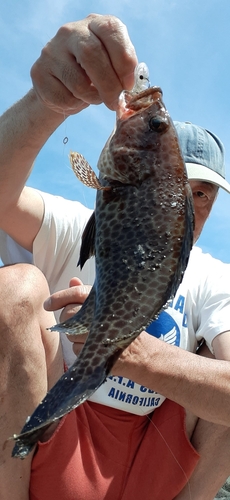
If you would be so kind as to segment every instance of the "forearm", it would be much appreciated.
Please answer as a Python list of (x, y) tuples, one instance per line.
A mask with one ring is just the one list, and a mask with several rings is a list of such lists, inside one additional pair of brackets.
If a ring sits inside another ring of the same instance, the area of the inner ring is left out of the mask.
[(116, 364), (113, 370), (113, 374), (117, 375), (121, 375), (131, 379), (138, 383), (158, 392), (170, 399), (173, 400), (201, 418), (218, 424), (230, 426), (230, 362), (213, 359), (209, 359), (183, 350), (177, 347), (170, 345), (152, 337), (143, 332), (130, 346), (122, 355), (120, 359)]
[[(68, 115), (67, 113), (53, 111), (50, 106), (46, 106), (37, 95), (33, 88), (26, 95), (3, 114), (0, 118), (0, 149), (1, 153), (0, 158), (0, 227), (10, 229), (11, 225), (11, 218), (15, 216), (15, 210), (20, 204), (19, 198), (32, 169), (33, 163), (39, 152), (47, 140)], [(80, 112), (86, 105), (79, 100), (75, 110)]]
[(34, 161), (38, 153), (49, 137), (60, 124), (64, 120), (64, 116), (45, 107), (36, 95), (35, 91), (32, 89), (25, 96), (2, 115), (0, 119), (0, 148), (1, 152), (0, 159), (0, 183), (1, 201), (3, 196), (6, 201), (10, 199), (12, 195), (17, 196), (18, 191), (23, 187), (30, 172)]
[[(4, 222), (5, 226), (11, 226), (15, 208), (20, 205), (19, 196), (29, 175), (34, 161), (38, 153), (49, 137), (67, 116), (80, 112), (91, 104), (98, 104), (103, 102), (112, 109), (116, 109), (119, 94), (125, 88), (132, 88), (134, 81), (134, 71), (137, 61), (134, 48), (129, 38), (126, 27), (116, 18), (109, 16), (92, 15), (81, 21), (66, 24), (60, 28), (56, 34), (43, 49), (40, 56), (31, 69), (33, 88), (28, 94), (0, 117), (0, 222)], [(8, 213), (12, 214), (9, 224), (4, 221)], [(107, 74), (106, 80), (101, 76)]]

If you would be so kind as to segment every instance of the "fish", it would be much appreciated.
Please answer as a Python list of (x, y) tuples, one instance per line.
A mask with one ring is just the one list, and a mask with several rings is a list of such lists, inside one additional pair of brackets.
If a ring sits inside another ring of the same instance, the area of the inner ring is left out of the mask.
[(95, 209), (84, 230), (78, 265), (82, 268), (90, 256), (95, 256), (96, 277), (92, 289), (80, 310), (70, 319), (50, 329), (72, 335), (87, 333), (87, 339), (78, 358), (51, 389), (26, 422), (20, 433), (11, 437), (16, 441), (11, 456), (25, 458), (42, 435), (45, 429), (88, 399), (113, 372), (113, 365), (126, 347), (156, 318), (175, 294), (185, 271), (193, 241), (194, 216), (192, 196), (176, 131), (171, 118), (163, 102), (161, 87), (149, 86), (143, 90), (123, 91), (120, 96), (116, 114), (116, 124), (101, 153), (98, 162), (99, 177), (80, 153), (70, 152), (70, 159), (74, 172), (83, 183), (97, 190)]

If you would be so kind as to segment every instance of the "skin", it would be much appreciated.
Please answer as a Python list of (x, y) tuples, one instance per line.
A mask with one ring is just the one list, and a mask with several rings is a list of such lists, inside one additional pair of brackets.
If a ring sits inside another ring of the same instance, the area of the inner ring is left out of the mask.
[(42, 50), (40, 58), (36, 61), (31, 70), (33, 86), (30, 92), (11, 109), (2, 115), (0, 135), (1, 153), (0, 174), (1, 188), (0, 211), (0, 227), (8, 232), (19, 243), (31, 252), (33, 241), (40, 228), (43, 216), (43, 203), (39, 195), (24, 186), (32, 169), (33, 163), (39, 151), (50, 136), (56, 129), (69, 115), (80, 112), (91, 104), (98, 104), (103, 101), (110, 109), (115, 109), (120, 92), (125, 88), (130, 89), (134, 83), (134, 70), (137, 63), (137, 59), (134, 48), (128, 36), (126, 27), (117, 18), (109, 16), (90, 15), (82, 21), (67, 24), (60, 29), (55, 36)]
[(218, 188), (213, 184), (205, 182), (198, 180), (190, 180), (189, 182), (192, 190), (194, 206), (195, 214), (194, 244), (198, 240), (204, 225), (206, 221), (209, 216), (214, 202), (217, 196), (218, 192)]
[[(44, 209), (40, 196), (25, 185), (36, 156), (52, 133), (70, 115), (79, 112), (91, 104), (105, 103), (109, 108), (115, 110), (118, 97), (123, 88), (132, 88), (134, 81), (134, 69), (137, 63), (137, 58), (125, 26), (116, 17), (92, 15), (81, 21), (65, 25), (46, 46), (32, 68), (31, 73), (34, 88), (0, 118), (0, 227), (26, 249), (32, 251), (34, 240), (42, 224)], [(52, 311), (63, 306), (62, 320), (73, 313), (84, 302), (89, 290), (85, 285), (73, 278), (69, 289), (49, 297), (49, 290), (43, 275), (34, 266), (20, 265), (0, 269), (1, 290), (0, 327), (0, 401), (0, 470), (1, 500), (29, 500), (29, 485), (32, 454), (24, 461), (11, 459), (12, 442), (5, 440), (15, 432), (19, 432), (26, 418), (63, 372), (63, 363), (58, 336), (47, 334), (46, 327), (55, 323)], [(122, 355), (114, 367), (114, 374), (118, 373), (168, 395), (187, 409), (191, 408), (196, 413), (195, 417), (189, 413), (188, 430), (192, 441), (201, 455), (201, 459), (190, 481), (192, 498), (198, 500), (211, 500), (229, 472), (226, 466), (229, 462), (229, 413), (230, 409), (229, 376), (230, 343), (229, 332), (220, 333), (213, 343), (216, 360), (195, 355), (165, 344), (143, 332)], [(212, 186), (192, 180), (196, 215), (195, 239), (197, 239), (210, 212), (216, 193)], [(177, 500), (185, 500), (187, 492), (182, 492)], [(79, 341), (73, 345), (76, 353), (81, 346)], [(213, 396), (216, 402), (213, 409), (209, 403)]]

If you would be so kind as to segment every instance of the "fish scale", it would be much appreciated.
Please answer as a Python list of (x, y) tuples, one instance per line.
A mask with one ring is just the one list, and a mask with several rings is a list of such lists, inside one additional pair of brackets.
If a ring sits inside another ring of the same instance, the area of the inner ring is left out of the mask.
[(77, 153), (71, 153), (70, 158), (75, 173), (85, 184), (97, 189), (96, 207), (83, 233), (79, 263), (81, 267), (95, 253), (96, 279), (90, 293), (79, 312), (69, 320), (50, 329), (76, 335), (89, 331), (88, 337), (77, 360), (48, 393), (25, 424), (20, 434), (14, 436), (16, 443), (13, 450), (13, 456), (24, 458), (29, 452), (49, 425), (88, 399), (112, 372), (113, 365), (121, 353), (158, 315), (175, 293), (180, 283), (188, 261), (193, 239), (193, 216), (192, 197), (175, 129), (162, 100), (162, 91), (157, 87), (152, 87), (139, 93), (123, 92), (119, 101), (116, 127), (103, 149), (98, 162), (99, 179), (84, 158)]

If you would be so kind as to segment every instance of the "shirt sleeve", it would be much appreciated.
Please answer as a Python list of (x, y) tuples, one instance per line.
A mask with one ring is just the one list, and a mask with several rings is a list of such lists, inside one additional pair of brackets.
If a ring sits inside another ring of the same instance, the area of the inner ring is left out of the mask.
[(198, 267), (199, 277), (199, 283), (197, 287), (197, 293), (195, 302), (196, 316), (196, 320), (197, 324), (195, 329), (197, 340), (204, 338), (211, 352), (213, 352), (212, 343), (214, 338), (221, 333), (228, 331), (230, 331), (230, 264), (226, 264), (212, 257), (208, 254), (201, 254), (200, 263)]
[(95, 268), (94, 259), (89, 259), (84, 266), (82, 272), (77, 266), (80, 250), (82, 233), (92, 211), (77, 201), (73, 201), (57, 196), (52, 195), (41, 191), (37, 191), (44, 201), (44, 216), (41, 227), (33, 243), (33, 253), (30, 253), (13, 240), (8, 234), (0, 229), (0, 258), (5, 266), (17, 263), (26, 263), (35, 264), (43, 273), (48, 281), (51, 293), (69, 286), (69, 280), (74, 276), (78, 276), (85, 284), (92, 284), (95, 276)]
[[(79, 202), (68, 200), (58, 196), (54, 196), (46, 193), (40, 192), (44, 202), (44, 217), (42, 225), (34, 241), (33, 248), (33, 252), (34, 264), (42, 270), (49, 284), (51, 291), (60, 289), (60, 283), (63, 275), (65, 279), (64, 286), (68, 286), (68, 279), (77, 273), (73, 271), (76, 270), (81, 244), (81, 239), (82, 233), (92, 211), (84, 206)], [(88, 283), (87, 277), (83, 276), (82, 281)]]
[(6, 233), (0, 229), (0, 259), (4, 265), (10, 265), (18, 263), (32, 263), (33, 258), (32, 253), (22, 247), (17, 243)]

